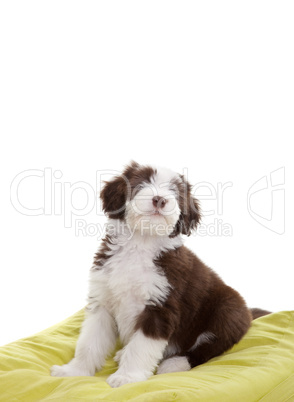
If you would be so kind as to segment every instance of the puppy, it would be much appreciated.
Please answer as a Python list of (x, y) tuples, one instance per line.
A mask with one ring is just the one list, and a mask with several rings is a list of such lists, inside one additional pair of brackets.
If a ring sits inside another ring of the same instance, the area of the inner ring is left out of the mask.
[(241, 296), (224, 282), (191, 251), (183, 245), (182, 235), (190, 235), (200, 222), (200, 211), (198, 201), (191, 195), (191, 186), (184, 177), (167, 169), (144, 166), (132, 162), (121, 175), (106, 183), (101, 193), (103, 209), (109, 218), (107, 234), (96, 255), (90, 273), (90, 285), (86, 315), (76, 347), (75, 357), (66, 365), (51, 367), (52, 376), (92, 376), (104, 366), (106, 356), (114, 349), (118, 335), (124, 347), (114, 356), (120, 368), (106, 380), (111, 387), (118, 387), (130, 383), (147, 380), (157, 367), (157, 374), (188, 370), (226, 351), (241, 339), (250, 326), (252, 319), (268, 313), (257, 309), (249, 310)]

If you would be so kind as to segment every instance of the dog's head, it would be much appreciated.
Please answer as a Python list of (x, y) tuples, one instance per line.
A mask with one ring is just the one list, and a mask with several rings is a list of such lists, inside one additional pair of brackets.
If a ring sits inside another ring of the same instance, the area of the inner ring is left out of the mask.
[(190, 235), (193, 229), (196, 229), (201, 217), (198, 201), (191, 195), (191, 185), (187, 182), (183, 176), (166, 169), (140, 165), (133, 161), (124, 171), (120, 176), (114, 177), (111, 181), (107, 182), (101, 192), (102, 203), (104, 212), (112, 219), (118, 219), (125, 222), (133, 230), (139, 230), (142, 234), (175, 236), (180, 233)]

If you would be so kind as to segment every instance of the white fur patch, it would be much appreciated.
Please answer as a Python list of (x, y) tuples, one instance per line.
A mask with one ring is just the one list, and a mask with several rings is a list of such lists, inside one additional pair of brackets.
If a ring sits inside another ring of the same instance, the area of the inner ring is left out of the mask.
[(140, 331), (135, 332), (130, 341), (123, 349), (119, 357), (120, 362), (119, 365), (119, 369), (106, 380), (111, 387), (118, 387), (124, 384), (147, 380), (152, 374), (163, 355), (164, 350), (167, 344), (167, 340), (158, 339), (154, 339), (147, 337)]
[(108, 353), (114, 348), (117, 335), (114, 319), (110, 315), (104, 307), (100, 307), (94, 312), (88, 313), (83, 323), (80, 336), (77, 343), (75, 357), (67, 364), (60, 366), (55, 365), (51, 369), (51, 375), (59, 377), (74, 376), (93, 376), (96, 370), (101, 370), (105, 362), (105, 359)]
[(211, 332), (204, 332), (198, 336), (196, 341), (193, 346), (189, 349), (189, 352), (191, 352), (195, 350), (196, 348), (202, 344), (207, 343), (211, 343), (216, 337), (216, 335)]
[(171, 373), (176, 372), (187, 371), (191, 369), (191, 367), (186, 357), (184, 356), (175, 356), (165, 360), (159, 365), (157, 370), (157, 374)]
[(114, 244), (109, 244), (111, 258), (106, 260), (102, 269), (97, 270), (92, 269), (90, 273), (90, 279), (89, 302), (88, 310), (93, 311), (99, 306), (104, 305), (114, 317), (117, 324), (122, 343), (126, 344), (132, 335), (135, 323), (138, 316), (144, 309), (146, 305), (161, 305), (166, 299), (171, 289), (171, 287), (166, 278), (158, 269), (153, 262), (153, 259), (157, 257), (161, 252), (179, 247), (183, 241), (178, 237), (171, 239), (167, 237), (165, 238), (143, 237), (137, 233), (131, 234), (127, 227), (123, 227), (123, 222), (119, 225), (115, 222), (111, 221), (117, 240)]
[[(177, 194), (171, 181), (178, 177), (178, 175), (168, 169), (161, 169), (150, 179), (151, 183), (143, 183), (142, 187), (131, 201), (126, 204), (126, 221), (133, 230), (139, 231), (141, 235), (162, 236), (166, 236), (173, 232), (174, 226), (178, 220), (180, 215), (180, 210), (177, 199)], [(154, 214), (155, 210), (152, 200), (156, 196), (163, 197), (166, 201), (164, 207), (159, 209), (156, 214)]]

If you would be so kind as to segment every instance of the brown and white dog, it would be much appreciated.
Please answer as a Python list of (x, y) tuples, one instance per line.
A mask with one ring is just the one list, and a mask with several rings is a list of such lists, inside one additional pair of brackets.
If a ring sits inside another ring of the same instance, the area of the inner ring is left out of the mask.
[(77, 344), (75, 356), (67, 365), (51, 367), (52, 376), (89, 376), (101, 369), (107, 355), (114, 349), (118, 335), (125, 347), (116, 354), (115, 359), (119, 364), (118, 370), (107, 379), (108, 384), (114, 388), (128, 383), (147, 380), (157, 367), (157, 374), (188, 370), (226, 351), (239, 341), (248, 330), (252, 319), (268, 313), (257, 309), (248, 309), (242, 297), (233, 289), (227, 285), (191, 251), (183, 245), (182, 235), (190, 235), (200, 221), (200, 212), (198, 203), (191, 193), (191, 186), (184, 177), (167, 169), (144, 166), (132, 162), (121, 175), (106, 183), (101, 193), (103, 208), (108, 217), (108, 232), (97, 253), (90, 274), (90, 287), (86, 315)]

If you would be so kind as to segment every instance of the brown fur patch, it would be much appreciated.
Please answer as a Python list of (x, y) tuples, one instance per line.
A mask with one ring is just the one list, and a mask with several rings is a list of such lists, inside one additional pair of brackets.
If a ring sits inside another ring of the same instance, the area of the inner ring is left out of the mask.
[(179, 206), (181, 210), (181, 214), (173, 232), (169, 237), (174, 237), (179, 234), (184, 234), (189, 236), (193, 230), (195, 230), (200, 222), (201, 218), (201, 214), (200, 207), (198, 200), (194, 198), (191, 192), (191, 185), (185, 180), (184, 176), (180, 175), (181, 180), (175, 180), (174, 183), (177, 187), (178, 191), (178, 198)]
[(108, 235), (106, 235), (104, 239), (103, 239), (99, 248), (94, 258), (94, 264), (92, 269), (101, 269), (103, 266), (106, 260), (110, 258), (111, 254), (110, 256), (107, 252), (111, 251), (109, 246), (112, 242), (112, 240), (110, 236)]
[[(250, 312), (241, 296), (234, 290), (228, 286), (209, 268), (188, 249), (183, 246), (175, 250), (164, 253), (155, 262), (165, 275), (173, 288), (163, 306), (153, 307), (147, 306), (138, 318), (136, 329), (141, 329), (147, 336), (168, 339), (171, 344), (176, 345), (180, 355), (186, 355), (192, 367), (205, 362), (211, 358), (222, 353), (231, 347), (242, 338), (249, 328), (252, 317)], [(206, 343), (200, 344), (194, 351), (189, 351), (195, 343), (199, 335), (205, 332), (214, 333), (213, 339)]]

